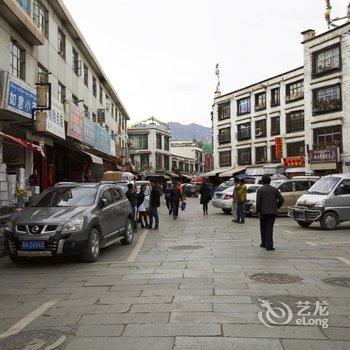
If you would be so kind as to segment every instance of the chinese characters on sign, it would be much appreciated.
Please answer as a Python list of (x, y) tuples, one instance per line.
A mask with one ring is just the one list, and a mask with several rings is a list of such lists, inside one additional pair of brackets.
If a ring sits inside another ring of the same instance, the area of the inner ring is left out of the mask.
[(21, 115), (25, 117), (31, 118), (32, 110), (36, 108), (36, 91), (32, 88), (11, 75), (9, 75), (8, 81), (8, 85), (6, 102), (5, 109), (16, 113)]
[(310, 150), (308, 154), (309, 158), (309, 162), (310, 164), (321, 163), (336, 163), (338, 159), (338, 151), (337, 147), (327, 148), (329, 149), (319, 150)]
[(289, 157), (283, 158), (283, 164), (284, 166), (299, 167), (303, 167), (305, 164), (305, 157), (303, 156), (297, 156), (293, 157)]
[(75, 104), (71, 103), (70, 106), (68, 120), (68, 126), (67, 135), (80, 141), (84, 141), (84, 118), (82, 113)]
[(282, 141), (283, 141), (282, 137), (276, 137), (275, 140), (275, 155), (277, 159), (283, 158), (283, 146)]
[(84, 121), (84, 142), (89, 145), (94, 146), (95, 138), (95, 127), (94, 123), (87, 118), (85, 116)]
[(96, 124), (95, 127), (95, 141), (94, 148), (99, 151), (108, 154), (110, 154), (111, 143), (111, 139), (108, 133), (98, 124)]
[(63, 139), (65, 139), (65, 131), (64, 118), (58, 108), (52, 107), (52, 109), (47, 113), (46, 122), (46, 131), (50, 133)]

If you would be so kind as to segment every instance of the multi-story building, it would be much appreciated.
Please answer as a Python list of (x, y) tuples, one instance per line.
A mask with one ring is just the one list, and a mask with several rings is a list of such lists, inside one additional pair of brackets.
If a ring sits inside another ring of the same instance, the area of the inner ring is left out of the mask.
[(171, 133), (168, 124), (162, 122), (153, 117), (152, 117), (144, 121), (131, 125), (128, 129), (128, 134), (131, 142), (130, 151), (130, 156), (137, 170), (139, 171), (155, 173), (161, 173), (171, 171), (171, 158), (170, 145)]
[[(0, 0), (0, 125), (2, 132), (9, 136), (3, 136), (1, 159), (7, 166), (8, 173), (14, 173), (18, 167), (25, 168), (26, 177), (33, 173), (33, 167), (41, 172), (43, 185), (66, 179), (77, 180), (89, 177), (89, 172), (95, 163), (103, 164), (101, 171), (112, 168), (116, 165), (116, 157), (126, 156), (127, 140), (127, 126), (128, 114), (117, 93), (113, 87), (68, 11), (61, 0)], [(51, 83), (51, 110), (45, 113), (40, 133), (33, 131), (31, 120), (32, 109), (36, 107), (36, 83)], [(31, 145), (41, 146), (41, 148), (35, 147), (33, 153), (31, 146), (25, 147), (21, 140), (25, 140)], [(44, 160), (36, 150), (42, 149), (46, 156)], [(16, 137), (15, 142), (10, 137)]]
[(195, 166), (195, 162), (193, 158), (186, 157), (173, 154), (172, 155), (172, 172), (179, 174), (188, 179), (192, 179), (194, 172)]
[(204, 167), (205, 161), (204, 152), (202, 148), (198, 144), (196, 141), (173, 141), (170, 143), (171, 153), (173, 155), (187, 158), (192, 159), (194, 164), (194, 168), (192, 173), (198, 174), (204, 172)]
[(350, 22), (317, 36), (313, 30), (303, 32), (305, 79), (305, 121), (306, 138), (309, 149), (308, 165), (316, 174), (321, 174), (350, 171), (350, 138), (345, 135), (350, 135)]
[(350, 24), (348, 23), (318, 36), (311, 30), (304, 32), (304, 54), (305, 66), (287, 72), (224, 95), (217, 94), (214, 101), (212, 116), (213, 120), (214, 148), (214, 172), (228, 177), (243, 171), (251, 175), (259, 175), (276, 172), (278, 167), (288, 174), (319, 173), (346, 171), (350, 165), (350, 142), (341, 136), (350, 129), (349, 111), (350, 105), (350, 60), (349, 49), (350, 37), (349, 32)]

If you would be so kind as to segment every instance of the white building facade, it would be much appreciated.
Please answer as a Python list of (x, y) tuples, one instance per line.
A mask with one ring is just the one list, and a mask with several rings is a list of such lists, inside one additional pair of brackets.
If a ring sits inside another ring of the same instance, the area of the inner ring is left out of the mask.
[(276, 172), (278, 168), (283, 168), (286, 173), (291, 175), (316, 173), (320, 175), (335, 172), (349, 171), (350, 161), (349, 157), (350, 147), (349, 140), (343, 137), (349, 129), (350, 87), (350, 37), (349, 33), (350, 23), (318, 36), (312, 31), (304, 32), (304, 66), (224, 95), (217, 94), (213, 107), (213, 136), (215, 174), (228, 172), (227, 176), (244, 171), (248, 174), (257, 175)]
[[(17, 167), (24, 168), (27, 179), (36, 167), (42, 174), (42, 186), (44, 181), (49, 185), (53, 182), (67, 178), (78, 180), (77, 167), (81, 172), (90, 172), (89, 163), (104, 165), (107, 170), (113, 167), (118, 160), (127, 155), (127, 123), (129, 116), (117, 93), (109, 81), (64, 4), (61, 0), (0, 0), (0, 128), (4, 134), (24, 140), (34, 145), (41, 145), (46, 157), (46, 165), (37, 157), (37, 153), (27, 149), (22, 150), (7, 136), (3, 139), (0, 162), (7, 163), (8, 173), (14, 173)], [(36, 107), (36, 83), (51, 83), (51, 110), (45, 113), (43, 131), (32, 130), (31, 117), (32, 109)], [(86, 165), (81, 164), (78, 155), (76, 158), (76, 169), (68, 169), (66, 165), (72, 162), (69, 152), (76, 148), (82, 158), (88, 157)]]
[(128, 128), (128, 133), (131, 145), (130, 148), (130, 155), (134, 165), (135, 165), (137, 171), (153, 173), (162, 173), (171, 171), (171, 158), (170, 145), (171, 133), (167, 124), (163, 123), (152, 117), (152, 118), (146, 120), (132, 125)]

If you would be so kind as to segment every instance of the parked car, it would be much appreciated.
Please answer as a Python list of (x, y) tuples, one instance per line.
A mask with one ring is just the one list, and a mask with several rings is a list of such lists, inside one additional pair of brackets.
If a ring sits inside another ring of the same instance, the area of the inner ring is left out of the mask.
[(339, 174), (326, 176), (317, 181), (307, 192), (299, 198), (295, 206), (292, 210), (290, 214), (299, 225), (303, 227), (308, 227), (314, 222), (319, 222), (322, 228), (326, 230), (335, 230), (341, 222), (348, 221), (350, 220), (350, 173), (345, 174)]
[(146, 210), (148, 210), (150, 205), (150, 201), (151, 185), (150, 181), (135, 181), (135, 183), (137, 190), (137, 192), (138, 194), (140, 190), (142, 185), (144, 185), (146, 186), (145, 193), (145, 206)]
[[(221, 208), (224, 213), (230, 213), (232, 212), (232, 208), (233, 194), (234, 188), (233, 186), (223, 191), (214, 193), (214, 196), (212, 201), (212, 205), (217, 208)], [(256, 192), (260, 185), (256, 185), (248, 184), (247, 187), (247, 198), (246, 213), (251, 214), (253, 213), (250, 210), (252, 204), (256, 202)]]
[[(318, 179), (314, 177), (303, 176), (301, 177), (297, 177), (290, 179), (280, 179), (271, 181), (271, 185), (277, 188), (281, 193), (284, 199), (284, 203), (282, 207), (278, 211), (279, 214), (288, 214), (290, 208), (294, 206), (301, 195), (302, 196)], [(252, 203), (251, 210), (252, 212), (256, 212), (256, 203)]]
[(100, 253), (100, 249), (119, 241), (125, 245), (131, 244), (133, 239), (132, 209), (121, 188), (111, 183), (102, 182), (96, 184), (60, 183), (46, 190), (29, 204), (21, 211), (11, 216), (5, 226), (5, 244), (11, 260), (16, 262), (32, 256), (80, 255), (84, 262), (94, 262), (98, 260)]

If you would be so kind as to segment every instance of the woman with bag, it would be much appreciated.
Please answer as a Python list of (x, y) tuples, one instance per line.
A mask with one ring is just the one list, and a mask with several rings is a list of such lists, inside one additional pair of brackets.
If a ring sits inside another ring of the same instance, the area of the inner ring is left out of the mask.
[(208, 215), (208, 204), (212, 198), (211, 194), (211, 190), (209, 186), (206, 182), (203, 182), (200, 188), (199, 193), (201, 196), (200, 200), (200, 204), (202, 204), (203, 208), (203, 215)]
[[(147, 210), (146, 211), (145, 200), (145, 196), (146, 186), (144, 185), (142, 185), (140, 189), (140, 191), (137, 196), (137, 205), (139, 216), (139, 220), (141, 224), (141, 228), (149, 228)], [(144, 222), (141, 220), (144, 219)]]

